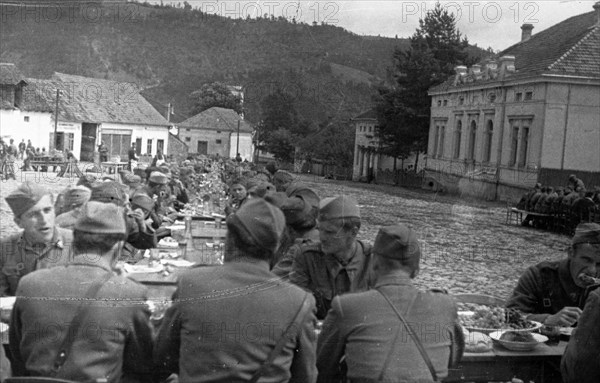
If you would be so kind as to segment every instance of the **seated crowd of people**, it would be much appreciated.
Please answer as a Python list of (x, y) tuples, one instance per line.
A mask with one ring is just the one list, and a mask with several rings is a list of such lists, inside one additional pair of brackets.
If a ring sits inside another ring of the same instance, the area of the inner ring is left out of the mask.
[(596, 213), (600, 213), (600, 186), (588, 191), (583, 182), (574, 175), (570, 175), (568, 185), (564, 187), (557, 187), (547, 186), (537, 183), (532, 190), (524, 194), (516, 206), (517, 209), (532, 213), (538, 213), (543, 215), (536, 215), (528, 214), (522, 222), (522, 226), (533, 226), (537, 228), (546, 229), (556, 228), (570, 234), (574, 232), (575, 227), (580, 223), (593, 221)]
[[(120, 181), (85, 178), (56, 197), (40, 184), (25, 182), (5, 198), (21, 231), (1, 240), (0, 296), (16, 296), (9, 322), (8, 362), (2, 347), (0, 379), (11, 376), (34, 376), (66, 379), (76, 382), (324, 382), (434, 382), (443, 380), (461, 359), (466, 345), (454, 299), (443, 290), (419, 291), (413, 283), (421, 268), (421, 246), (414, 229), (401, 223), (381, 227), (372, 243), (358, 239), (362, 221), (358, 200), (348, 195), (322, 196), (289, 173), (270, 166), (263, 169), (222, 159), (190, 159), (179, 164), (167, 162), (144, 172), (122, 172)], [(533, 266), (522, 276), (507, 305), (546, 325), (578, 326), (565, 354), (561, 368), (566, 383), (600, 381), (600, 331), (599, 327), (600, 289), (592, 289), (600, 275), (600, 224), (582, 223), (577, 228), (565, 260)], [(162, 222), (169, 222), (193, 197), (208, 175), (217, 169), (227, 189), (224, 265), (193, 267), (179, 275), (169, 308), (161, 318), (153, 318), (147, 287), (132, 280), (116, 267), (117, 261), (136, 262), (137, 249), (154, 248), (158, 237), (169, 234)]]

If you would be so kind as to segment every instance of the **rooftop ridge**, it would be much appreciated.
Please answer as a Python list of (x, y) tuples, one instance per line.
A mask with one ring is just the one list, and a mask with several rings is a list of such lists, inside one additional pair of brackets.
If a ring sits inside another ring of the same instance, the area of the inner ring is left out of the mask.
[(570, 48), (554, 62), (550, 64), (547, 68), (548, 70), (552, 70), (555, 66), (559, 64), (563, 61), (572, 53), (579, 47), (598, 30), (600, 30), (600, 25), (596, 24), (591, 27), (589, 32)]

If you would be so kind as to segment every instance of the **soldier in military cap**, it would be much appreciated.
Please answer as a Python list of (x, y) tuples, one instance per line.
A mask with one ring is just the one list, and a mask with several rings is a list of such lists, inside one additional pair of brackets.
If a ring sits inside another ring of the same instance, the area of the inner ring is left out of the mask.
[(317, 318), (323, 319), (330, 307), (332, 299), (336, 296), (344, 293), (365, 290), (373, 286), (374, 280), (372, 265), (371, 246), (356, 239), (361, 223), (358, 203), (354, 198), (347, 196), (334, 197), (321, 200), (318, 219), (319, 238), (321, 242), (314, 244), (308, 244), (301, 247), (293, 262), (290, 278), (291, 282), (313, 293), (317, 302)]
[(29, 376), (52, 377), (82, 382), (102, 381), (111, 382), (150, 382), (154, 380), (152, 357), (153, 330), (149, 319), (150, 311), (146, 304), (147, 292), (145, 287), (114, 272), (115, 263), (126, 236), (123, 208), (113, 204), (92, 201), (86, 204), (74, 230), (74, 261), (68, 265), (30, 273), (21, 280), (17, 292), (9, 333), (13, 372), (14, 376)]
[(5, 198), (14, 215), (14, 221), (23, 231), (2, 239), (0, 245), (0, 296), (14, 296), (19, 280), (25, 275), (35, 270), (52, 267), (68, 263), (72, 257), (72, 244), (73, 236), (71, 231), (56, 226), (53, 196), (47, 189), (33, 182), (26, 182)]
[(281, 202), (279, 206), (286, 217), (286, 231), (285, 240), (280, 249), (276, 254), (273, 264), (272, 272), (278, 276), (287, 278), (292, 270), (293, 261), (303, 245), (316, 244), (319, 240), (319, 233), (317, 227), (317, 219), (320, 199), (314, 191), (303, 184), (298, 183), (289, 187), (284, 195), (285, 197)]
[(582, 223), (577, 227), (566, 259), (551, 262), (546, 261), (531, 267), (522, 275), (511, 297), (507, 303), (507, 307), (517, 309), (526, 314), (528, 319), (542, 323), (549, 326), (569, 327), (576, 323), (581, 315), (584, 304), (586, 288), (592, 283), (588, 277), (596, 278), (600, 277), (600, 225), (595, 223)]
[(69, 189), (65, 194), (64, 201), (63, 213), (56, 217), (56, 224), (60, 227), (70, 229), (72, 230), (76, 222), (80, 216), (82, 206), (91, 198), (91, 190), (83, 186), (76, 186)]
[(294, 180), (294, 178), (292, 174), (284, 170), (277, 170), (273, 177), (273, 183), (275, 187), (277, 192), (285, 192), (286, 190)]
[[(422, 382), (439, 381), (447, 376), (449, 366), (453, 366), (460, 360), (464, 346), (464, 337), (458, 321), (457, 310), (454, 300), (444, 293), (422, 292), (414, 287), (412, 280), (418, 275), (421, 251), (416, 236), (412, 230), (403, 224), (380, 228), (373, 249), (373, 265), (377, 280), (374, 289), (364, 292), (348, 294), (335, 297), (318, 340), (317, 354), (318, 382), (340, 382), (340, 361), (344, 355), (347, 368), (347, 376), (351, 382)], [(412, 328), (417, 339), (410, 335), (400, 319), (400, 314)], [(420, 352), (416, 342), (422, 343), (424, 354)]]
[(172, 307), (167, 310), (156, 340), (155, 361), (168, 373), (179, 373), (179, 382), (186, 383), (205, 381), (226, 383), (259, 381), (310, 383), (316, 381), (315, 350), (315, 303), (312, 295), (291, 284), (281, 281), (269, 272), (269, 260), (279, 245), (285, 224), (284, 216), (280, 210), (263, 199), (251, 199), (227, 219), (227, 234), (225, 245), (224, 265), (217, 267), (203, 267), (195, 268), (180, 278)]

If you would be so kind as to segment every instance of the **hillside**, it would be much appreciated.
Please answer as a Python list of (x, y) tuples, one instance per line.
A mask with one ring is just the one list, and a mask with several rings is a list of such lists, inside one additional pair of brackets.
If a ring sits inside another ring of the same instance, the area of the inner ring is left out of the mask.
[(39, 5), (31, 13), (20, 9), (4, 13), (1, 28), (0, 62), (14, 62), (26, 76), (46, 78), (56, 71), (60, 72), (136, 83), (145, 89), (143, 93), (163, 114), (167, 103), (171, 102), (175, 107), (174, 122), (188, 118), (189, 104), (188, 95), (206, 82), (221, 81), (245, 86), (246, 92), (246, 117), (255, 122), (260, 116), (259, 102), (277, 86), (296, 97), (299, 113), (315, 123), (326, 118), (346, 118), (369, 108), (374, 84), (385, 79), (393, 49), (407, 47), (408, 40), (358, 36), (336, 26), (298, 24), (282, 19), (231, 19), (178, 8), (151, 6), (147, 4), (128, 3), (95, 5), (91, 11), (75, 4), (61, 8), (62, 14)]

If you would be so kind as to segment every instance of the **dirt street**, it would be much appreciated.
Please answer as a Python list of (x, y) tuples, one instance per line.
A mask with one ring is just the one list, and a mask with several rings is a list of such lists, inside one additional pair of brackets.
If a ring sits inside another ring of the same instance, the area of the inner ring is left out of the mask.
[[(505, 207), (498, 203), (487, 203), (483, 201), (465, 202), (458, 198), (433, 194), (418, 190), (326, 180), (317, 177), (299, 176), (301, 180), (313, 187), (322, 198), (343, 194), (354, 196), (359, 202), (364, 223), (358, 237), (372, 242), (380, 226), (401, 222), (407, 224), (416, 231), (421, 242), (423, 255), (421, 271), (415, 282), (422, 288), (444, 288), (453, 293), (484, 293), (504, 298), (508, 297), (520, 274), (529, 266), (544, 260), (556, 260), (566, 256), (566, 252), (570, 239), (561, 235), (513, 225), (505, 225)], [(18, 230), (12, 218), (12, 214), (4, 199), (19, 184), (13, 180), (0, 182), (0, 227), (3, 237)], [(37, 179), (48, 186), (56, 194), (77, 180), (57, 177), (52, 172)], [(34, 173), (26, 174), (27, 180), (34, 180)]]

